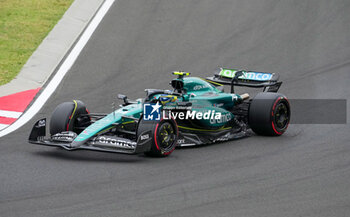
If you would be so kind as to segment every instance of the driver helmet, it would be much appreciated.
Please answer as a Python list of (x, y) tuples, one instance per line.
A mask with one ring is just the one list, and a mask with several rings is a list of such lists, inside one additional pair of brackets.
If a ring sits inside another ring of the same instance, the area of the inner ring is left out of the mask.
[(172, 95), (168, 95), (164, 94), (165, 95), (161, 95), (159, 98), (159, 100), (163, 105), (171, 102), (175, 102), (177, 99), (177, 97)]

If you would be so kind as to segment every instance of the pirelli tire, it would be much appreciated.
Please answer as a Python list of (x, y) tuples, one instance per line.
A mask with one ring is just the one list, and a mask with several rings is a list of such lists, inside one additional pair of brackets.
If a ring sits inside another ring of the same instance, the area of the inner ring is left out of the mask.
[(152, 130), (152, 143), (149, 151), (146, 151), (144, 154), (148, 156), (155, 157), (167, 157), (173, 152), (177, 145), (178, 135), (179, 131), (175, 120), (173, 119), (162, 119), (158, 121), (146, 121), (141, 117), (138, 125), (137, 134), (138, 135), (147, 130)]
[(267, 136), (279, 136), (283, 134), (287, 129), (290, 122), (291, 111), (289, 102), (287, 98), (283, 94), (270, 92), (261, 92), (256, 95), (252, 100), (249, 107), (248, 118), (248, 123), (250, 128), (257, 134)]
[(50, 134), (53, 135), (61, 132), (68, 131), (72, 131), (78, 134), (85, 128), (91, 124), (89, 116), (80, 116), (84, 114), (88, 114), (88, 110), (83, 102), (78, 100), (74, 100), (70, 102), (65, 102), (58, 105), (53, 112), (51, 116), (50, 123)]

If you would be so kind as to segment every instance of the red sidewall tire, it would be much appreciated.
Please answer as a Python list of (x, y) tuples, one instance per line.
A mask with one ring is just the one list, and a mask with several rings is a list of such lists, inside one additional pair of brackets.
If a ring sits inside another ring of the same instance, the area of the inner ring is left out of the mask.
[[(278, 93), (262, 92), (257, 94), (250, 103), (248, 115), (248, 123), (250, 128), (256, 133), (260, 135), (269, 136), (279, 136), (283, 134), (287, 129), (290, 121), (291, 111), (289, 102), (287, 98), (282, 94)], [(281, 106), (286, 112), (286, 114), (282, 113), (286, 119), (282, 122), (279, 118), (280, 112)]]

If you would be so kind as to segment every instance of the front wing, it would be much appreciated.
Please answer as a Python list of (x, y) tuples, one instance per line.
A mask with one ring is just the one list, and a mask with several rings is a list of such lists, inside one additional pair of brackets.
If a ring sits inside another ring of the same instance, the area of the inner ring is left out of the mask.
[(43, 118), (35, 123), (29, 137), (29, 142), (33, 144), (49, 146), (54, 146), (63, 148), (70, 151), (72, 150), (83, 149), (97, 151), (112, 152), (116, 153), (131, 154), (136, 154), (146, 152), (150, 150), (152, 143), (152, 139), (153, 139), (151, 131), (144, 131), (138, 136), (136, 141), (116, 136), (97, 135), (88, 140), (84, 144), (79, 143), (75, 143), (74, 140), (77, 134), (71, 131), (62, 132), (57, 134), (53, 135), (49, 138), (46, 137), (46, 118)]

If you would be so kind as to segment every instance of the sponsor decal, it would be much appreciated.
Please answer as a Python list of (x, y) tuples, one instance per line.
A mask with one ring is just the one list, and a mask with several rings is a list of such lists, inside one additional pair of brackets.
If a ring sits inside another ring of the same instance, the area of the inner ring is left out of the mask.
[(129, 141), (109, 136), (98, 136), (100, 137), (95, 137), (91, 140), (90, 144), (94, 145), (98, 145), (109, 146), (107, 145), (118, 148), (134, 149), (136, 146), (136, 142)]
[(185, 139), (178, 139), (177, 143), (180, 144), (181, 144), (185, 143)]
[(153, 121), (160, 120), (161, 116), (161, 106), (158, 101), (156, 104), (153, 104), (145, 103), (144, 106), (143, 116), (144, 120), (148, 120)]
[(140, 140), (141, 138), (141, 141), (149, 139), (149, 134), (144, 134), (146, 135), (141, 135)]
[[(243, 71), (243, 75), (238, 78), (248, 80), (263, 81), (267, 81), (271, 79), (272, 78), (272, 74), (270, 73), (259, 72)], [(238, 70), (228, 69), (221, 69), (219, 75), (224, 77), (233, 78), (235, 75), (237, 71)]]
[(219, 123), (223, 123), (227, 122), (231, 120), (231, 116), (228, 112), (226, 115), (220, 115), (220, 117), (218, 118), (210, 119), (210, 123), (213, 124)]
[(205, 86), (207, 85), (197, 85), (193, 87), (193, 90), (200, 90), (207, 87)]

